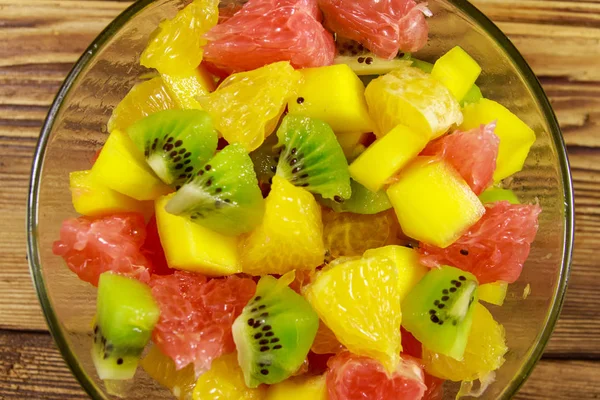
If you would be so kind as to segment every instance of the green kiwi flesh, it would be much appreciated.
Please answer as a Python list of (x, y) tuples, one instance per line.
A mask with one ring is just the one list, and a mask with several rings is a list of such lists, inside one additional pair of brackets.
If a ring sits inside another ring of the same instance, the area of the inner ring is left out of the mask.
[(258, 183), (251, 159), (245, 149), (239, 144), (230, 144), (220, 151), (202, 167), (176, 193), (165, 206), (165, 210), (171, 214), (188, 217), (193, 221), (207, 228), (223, 234), (232, 236), (251, 231), (261, 222), (264, 212), (264, 201)]
[(398, 56), (390, 60), (380, 58), (373, 54), (360, 43), (350, 40), (342, 38), (337, 38), (336, 43), (337, 54), (334, 60), (334, 64), (347, 64), (358, 76), (371, 75), (380, 75), (385, 74), (393, 70), (404, 66), (408, 61), (410, 57), (410, 53), (399, 53)]
[(472, 274), (453, 267), (444, 266), (431, 270), (416, 284), (403, 301), (401, 306), (403, 317), (402, 326), (411, 333), (429, 350), (460, 360), (463, 356), (472, 322), (474, 306), (478, 300), (478, 282)]
[(94, 325), (94, 341), (92, 349), (92, 358), (100, 380), (124, 380), (133, 378), (142, 352), (144, 348), (150, 339), (152, 331), (159, 318), (160, 310), (152, 296), (150, 288), (137, 280), (107, 272), (100, 276), (98, 288), (97, 309), (96, 321)]
[(308, 302), (303, 297), (292, 290), (283, 282), (284, 278), (278, 280), (270, 276), (263, 276), (258, 283), (255, 297), (247, 304), (242, 313), (235, 321), (233, 325), (233, 337), (238, 351), (238, 360), (243, 372), (246, 385), (252, 389), (262, 384), (274, 384), (285, 380), (298, 370), (304, 361), (315, 338), (319, 323), (319, 318)]
[(507, 201), (513, 204), (521, 204), (516, 194), (512, 190), (508, 189), (504, 189), (495, 187), (492, 187), (487, 189), (479, 195), (480, 201), (485, 204), (490, 203), (501, 201)]
[(373, 192), (366, 188), (358, 182), (351, 180), (351, 188), (352, 194), (350, 198), (342, 202), (338, 202), (323, 198), (317, 197), (322, 204), (337, 212), (349, 212), (359, 214), (375, 214), (390, 209), (392, 206), (385, 191)]
[(217, 147), (218, 135), (214, 128), (209, 114), (200, 110), (165, 110), (150, 115), (136, 122), (129, 127), (127, 132), (135, 144), (144, 154), (147, 162), (161, 180), (176, 189), (183, 185), (214, 153)]
[(250, 156), (254, 165), (254, 169), (260, 186), (262, 188), (270, 185), (272, 178), (275, 174), (277, 166), (278, 153), (275, 148), (277, 144), (277, 136), (271, 134), (259, 148), (250, 153)]
[(278, 142), (277, 148), (279, 152), (276, 173), (296, 186), (304, 188), (325, 198), (340, 202), (351, 197), (350, 176), (347, 161), (343, 151), (331, 127), (326, 123), (317, 119), (288, 114), (283, 120), (277, 132)]

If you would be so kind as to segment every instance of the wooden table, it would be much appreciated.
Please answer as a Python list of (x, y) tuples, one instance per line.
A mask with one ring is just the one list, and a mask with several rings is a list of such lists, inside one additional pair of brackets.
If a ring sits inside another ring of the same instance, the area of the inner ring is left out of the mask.
[[(72, 65), (93, 39), (116, 15), (131, 3), (126, 1), (38, 0), (0, 0), (0, 398), (82, 399), (87, 397), (66, 367), (49, 334), (30, 280), (25, 249), (24, 217), (31, 159), (41, 126), (53, 97)], [(600, 28), (600, 0), (564, 1), (514, 0), (476, 0), (476, 4), (508, 34), (539, 76), (557, 112), (569, 149), (576, 194), (577, 230), (573, 268), (567, 299), (560, 321), (544, 356), (517, 398), (525, 399), (600, 399), (600, 311), (600, 263), (596, 254), (600, 243)]]

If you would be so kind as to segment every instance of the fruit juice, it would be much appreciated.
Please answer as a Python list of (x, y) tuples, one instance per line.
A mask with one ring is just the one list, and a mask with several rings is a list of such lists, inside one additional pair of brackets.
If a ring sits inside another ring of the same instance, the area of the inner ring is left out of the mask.
[(483, 95), (476, 82), (482, 71), (477, 61), (457, 45), (432, 63), (417, 58), (428, 39), (427, 19), (435, 18), (425, 4), (407, 0), (249, 0), (242, 6), (220, 5), (218, 0), (193, 0), (171, 19), (162, 20), (139, 59), (152, 72), (152, 78), (132, 87), (107, 120), (109, 135), (93, 166), (69, 175), (73, 204), (80, 216), (64, 221), (53, 250), (80, 279), (98, 287), (97, 314), (90, 349), (99, 378), (108, 382), (133, 380), (138, 367), (180, 399), (331, 399), (441, 399), (445, 382), (490, 384), (508, 349), (503, 328), (484, 303), (502, 306), (508, 286), (518, 279), (538, 230), (539, 205), (519, 203), (517, 196), (503, 185), (503, 180), (521, 169), (536, 134), (506, 107)]

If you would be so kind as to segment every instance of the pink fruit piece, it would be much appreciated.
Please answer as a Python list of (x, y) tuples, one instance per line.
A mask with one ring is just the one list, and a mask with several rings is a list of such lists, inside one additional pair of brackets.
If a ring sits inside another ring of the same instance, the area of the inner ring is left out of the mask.
[(140, 213), (120, 213), (97, 218), (83, 217), (67, 219), (63, 222), (60, 232), (60, 239), (54, 242), (52, 250), (54, 254), (62, 257), (70, 269), (77, 274), (80, 279), (97, 287), (99, 277), (103, 272), (110, 271), (123, 275), (135, 278), (145, 283), (149, 282), (151, 273), (150, 263), (140, 250), (146, 238), (146, 230), (144, 218)]
[(256, 285), (252, 279), (234, 276), (218, 279), (209, 279), (201, 275), (189, 272), (177, 271), (171, 275), (162, 276), (154, 275), (150, 283), (152, 293), (159, 306), (161, 313), (160, 318), (153, 332), (153, 340), (163, 353), (173, 359), (178, 370), (191, 363), (195, 365), (196, 375), (209, 370), (213, 359), (235, 350), (232, 334), (232, 324), (241, 313), (243, 308), (255, 293)]
[(459, 131), (444, 136), (432, 142), (422, 151), (421, 155), (438, 155), (450, 163), (459, 173), (477, 195), (481, 193), (493, 183), (493, 175), (495, 170), (500, 140), (494, 133), (496, 123), (492, 122), (486, 125), (482, 125), (478, 128), (463, 132)]
[(428, 36), (428, 27), (425, 17), (432, 14), (424, 4), (418, 4), (413, 0), (318, 0), (325, 17), (325, 25), (340, 36), (354, 40), (362, 44), (377, 56), (388, 59), (394, 58), (399, 51), (408, 52), (416, 52), (426, 44)]
[(204, 60), (218, 68), (227, 72), (235, 72), (251, 70), (279, 61), (290, 61), (295, 68), (314, 67), (332, 65), (335, 54), (335, 46), (332, 34), (326, 31), (320, 23), (321, 16), (316, 0), (249, 0), (242, 8), (224, 22), (211, 29), (206, 35), (208, 42), (204, 50)]
[(326, 378), (329, 400), (360, 400), (364, 399), (375, 400), (418, 400), (422, 398), (427, 388), (424, 382), (424, 375), (421, 365), (415, 360), (409, 357), (401, 359), (395, 371), (391, 375), (386, 371), (382, 364), (373, 359), (354, 355), (346, 351), (331, 358), (328, 362), (328, 370)]
[(486, 214), (460, 238), (447, 248), (443, 249), (421, 243), (419, 250), (422, 263), (431, 268), (443, 265), (450, 265), (472, 273), (476, 276), (480, 284), (502, 281), (510, 283), (515, 282), (520, 275), (523, 265), (529, 254), (531, 244), (534, 240), (538, 229), (538, 219), (541, 209), (538, 205), (517, 205), (504, 201), (486, 204)]

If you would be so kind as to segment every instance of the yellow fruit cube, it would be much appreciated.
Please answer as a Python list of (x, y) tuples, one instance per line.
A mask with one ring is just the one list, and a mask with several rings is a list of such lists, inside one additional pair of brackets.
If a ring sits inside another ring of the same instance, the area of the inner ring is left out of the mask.
[(343, 64), (314, 68), (309, 68), (301, 70), (304, 77), (304, 83), (300, 85), (297, 97), (292, 98), (288, 103), (288, 109), (291, 114), (296, 114), (322, 120), (329, 124), (336, 134), (356, 132), (373, 132), (372, 122), (368, 112), (364, 94), (365, 88), (363, 83), (347, 64)]
[(189, 74), (181, 76), (175, 75), (162, 75), (164, 83), (167, 88), (183, 109), (202, 109), (201, 105), (196, 99), (197, 96), (204, 96), (215, 90), (216, 86), (214, 80), (210, 74), (203, 66), (191, 70)]
[(78, 213), (87, 216), (100, 216), (113, 213), (124, 212), (138, 212), (143, 214), (147, 220), (154, 212), (154, 203), (151, 201), (139, 201), (115, 191), (106, 186), (96, 179), (90, 170), (84, 171), (75, 171), (70, 173), (70, 188), (73, 206)]
[(266, 400), (328, 400), (328, 395), (325, 375), (321, 376), (305, 377), (294, 377), (280, 383), (270, 386), (267, 392)]
[(479, 286), (478, 290), (478, 294), (479, 300), (484, 301), (491, 304), (502, 306), (506, 297), (508, 285), (508, 282), (498, 281), (494, 282), (485, 284)]
[(352, 178), (373, 192), (379, 191), (391, 177), (395, 174), (422, 151), (428, 142), (428, 138), (421, 133), (402, 125), (398, 125), (387, 134), (375, 142), (369, 147), (348, 167)]
[(409, 237), (437, 247), (444, 248), (456, 241), (467, 229), (478, 221), (485, 214), (485, 209), (478, 198), (458, 173), (447, 163), (434, 157), (418, 157), (415, 161), (405, 168), (397, 177), (397, 182), (389, 187), (387, 194), (394, 208), (403, 232)]
[(472, 87), (479, 76), (481, 72), (481, 68), (477, 62), (466, 52), (460, 46), (456, 46), (439, 58), (435, 63), (431, 72), (431, 76), (436, 79), (449, 89), (457, 101), (461, 101)]
[(224, 276), (241, 272), (237, 250), (237, 238), (223, 235), (210, 230), (199, 225), (186, 218), (170, 214), (165, 211), (165, 206), (172, 195), (162, 197), (156, 200), (155, 207), (157, 225), (160, 238), (168, 264), (172, 268), (200, 273), (209, 276)]
[(496, 169), (494, 173), (494, 181), (499, 181), (521, 170), (531, 147), (536, 140), (536, 136), (534, 131), (514, 114), (502, 105), (494, 101), (483, 98), (477, 103), (467, 105), (463, 110), (464, 119), (460, 129), (465, 131), (478, 127), (483, 124), (487, 124), (493, 121), (498, 121), (494, 132), (500, 139), (499, 151), (496, 163)]
[(102, 149), (99, 156), (91, 170), (98, 181), (118, 192), (138, 200), (153, 200), (172, 191), (170, 187), (163, 183), (155, 174), (146, 162), (144, 156), (128, 136), (119, 130), (115, 130), (109, 136)]
[(243, 272), (253, 275), (278, 274), (282, 275), (294, 269), (303, 270), (313, 270), (324, 262), (323, 225), (321, 218), (321, 208), (311, 193), (302, 188), (296, 187), (279, 176), (274, 176), (271, 191), (265, 202), (265, 212), (263, 220), (260, 226), (250, 233), (243, 236), (240, 242), (240, 255)]
[(383, 247), (369, 250), (364, 253), (365, 258), (375, 257), (376, 258), (386, 258), (394, 262), (398, 270), (398, 285), (401, 301), (409, 292), (425, 275), (430, 270), (419, 262), (419, 255), (417, 251), (403, 246), (391, 245)]
[(352, 160), (362, 153), (366, 148), (361, 142), (369, 133), (354, 132), (352, 133), (345, 133), (337, 135), (338, 142), (342, 148), (347, 159)]
[(411, 66), (409, 61), (405, 66), (377, 78), (370, 82), (365, 91), (365, 96), (371, 116), (375, 124), (375, 134), (380, 137), (386, 134), (398, 125), (402, 124), (422, 133), (429, 139), (439, 137), (450, 129), (454, 125), (462, 123), (462, 116), (459, 103), (445, 86), (420, 69)]

